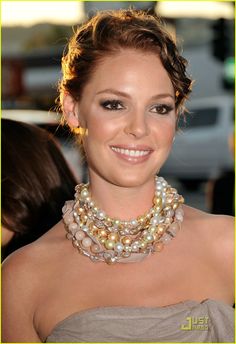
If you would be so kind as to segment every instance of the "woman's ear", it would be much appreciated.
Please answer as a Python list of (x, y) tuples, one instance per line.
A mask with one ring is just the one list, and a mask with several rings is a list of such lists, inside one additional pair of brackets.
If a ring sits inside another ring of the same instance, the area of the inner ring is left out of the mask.
[(63, 113), (66, 120), (66, 121), (71, 128), (75, 128), (79, 126), (78, 109), (78, 102), (69, 94), (67, 93), (63, 95), (62, 106)]

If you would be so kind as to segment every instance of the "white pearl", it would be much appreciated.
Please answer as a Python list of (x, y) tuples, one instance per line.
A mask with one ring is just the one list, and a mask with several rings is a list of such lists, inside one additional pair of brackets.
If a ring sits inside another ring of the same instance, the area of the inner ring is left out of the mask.
[(101, 211), (100, 211), (97, 213), (97, 217), (101, 220), (103, 220), (104, 219), (106, 215), (105, 216), (105, 212)]
[(76, 232), (75, 236), (77, 240), (83, 240), (85, 236), (85, 233), (82, 231), (80, 230)]
[(138, 244), (133, 243), (131, 246), (132, 253), (133, 252), (138, 252), (139, 251), (139, 247)]
[(115, 244), (114, 250), (117, 252), (122, 252), (124, 247), (123, 248), (123, 244), (119, 242)]
[(151, 222), (152, 225), (157, 225), (159, 222), (159, 218), (157, 217), (153, 217), (150, 222)]
[(82, 241), (82, 245), (87, 248), (91, 246), (92, 242), (92, 241), (89, 237), (85, 237)]
[(131, 220), (131, 224), (134, 228), (135, 227), (138, 225), (138, 221), (136, 219), (132, 219), (134, 220)]
[(82, 231), (87, 232), (88, 232), (89, 228), (86, 226), (82, 226), (81, 230), (82, 228)]
[(154, 238), (152, 234), (148, 234), (146, 235), (145, 236), (145, 240), (149, 241), (147, 242), (151, 242), (155, 239)]
[(158, 191), (162, 191), (163, 187), (162, 184), (157, 184), (156, 187), (157, 192)]

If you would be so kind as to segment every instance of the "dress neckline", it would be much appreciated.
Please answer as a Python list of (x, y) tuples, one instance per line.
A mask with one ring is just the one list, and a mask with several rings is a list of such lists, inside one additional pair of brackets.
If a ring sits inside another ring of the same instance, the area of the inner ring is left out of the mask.
[(129, 310), (130, 312), (141, 311), (155, 311), (156, 313), (161, 312), (164, 310), (168, 310), (175, 309), (177, 308), (181, 310), (186, 309), (190, 309), (194, 306), (198, 306), (202, 305), (206, 303), (214, 303), (222, 306), (228, 308), (233, 308), (230, 305), (222, 301), (207, 298), (201, 301), (189, 300), (181, 301), (177, 303), (163, 306), (157, 306), (153, 307), (145, 306), (103, 306), (93, 307), (76, 312), (73, 313), (69, 315), (57, 323), (52, 329), (49, 334), (45, 339), (45, 342), (49, 336), (50, 337), (55, 330), (74, 317), (79, 318), (83, 316), (87, 315), (101, 311), (122, 310)]

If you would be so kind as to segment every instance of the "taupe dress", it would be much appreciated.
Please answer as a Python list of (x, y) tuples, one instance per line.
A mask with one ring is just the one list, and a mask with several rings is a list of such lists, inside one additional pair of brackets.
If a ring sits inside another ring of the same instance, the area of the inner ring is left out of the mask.
[(85, 310), (71, 315), (56, 325), (49, 336), (47, 337), (46, 342), (115, 342), (202, 342), (234, 342), (234, 309), (228, 305), (219, 301), (207, 299), (202, 302), (190, 301), (186, 301), (163, 307), (157, 307), (153, 308), (145, 307), (102, 307)]

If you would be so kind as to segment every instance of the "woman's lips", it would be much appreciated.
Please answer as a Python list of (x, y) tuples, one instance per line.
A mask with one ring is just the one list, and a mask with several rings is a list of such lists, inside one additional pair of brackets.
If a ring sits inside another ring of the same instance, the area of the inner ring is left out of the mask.
[(111, 150), (120, 158), (124, 160), (128, 161), (132, 163), (140, 163), (146, 161), (150, 156), (153, 151), (151, 148), (132, 147), (118, 146), (111, 146)]

